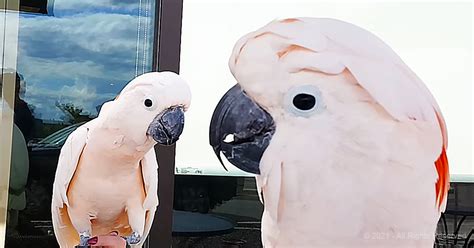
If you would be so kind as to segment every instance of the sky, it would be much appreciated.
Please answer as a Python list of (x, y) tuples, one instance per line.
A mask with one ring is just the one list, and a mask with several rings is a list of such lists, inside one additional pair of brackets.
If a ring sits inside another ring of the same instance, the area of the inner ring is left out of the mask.
[[(146, 0), (140, 1), (132, 0), (121, 1), (117, 0), (87, 0), (83, 1), (67, 0), (54, 0), (53, 16), (27, 14), (21, 13), (19, 24), (18, 61), (18, 72), (24, 77), (25, 92), (23, 98), (34, 110), (35, 117), (47, 121), (60, 121), (64, 119), (64, 114), (55, 106), (57, 102), (66, 104), (71, 103), (92, 115), (97, 115), (96, 107), (106, 101), (114, 98), (128, 81), (140, 74), (151, 69), (151, 62), (153, 27), (150, 25), (153, 19), (154, 1)], [(140, 14), (140, 30), (138, 24)], [(141, 1), (142, 6), (138, 8)]]
[(191, 107), (187, 114), (184, 132), (177, 145), (177, 157), (176, 165), (178, 172), (193, 173), (198, 166), (204, 174), (225, 175), (245, 175), (226, 161), (227, 173), (220, 165), (209, 144), (208, 132), (210, 119), (217, 103), (227, 90), (236, 83), (228, 68), (228, 59), (235, 42), (244, 35), (261, 27), (274, 19), (293, 17), (324, 17), (338, 19), (352, 23), (370, 31), (385, 41), (424, 82), (438, 101), (447, 123), (449, 139), (448, 155), (452, 174), (474, 174), (472, 136), (472, 58), (472, 29), (472, 3), (432, 2), (428, 1), (412, 3), (405, 1), (358, 1), (344, 2), (338, 1), (294, 0), (184, 0), (180, 74), (190, 83), (193, 96)]

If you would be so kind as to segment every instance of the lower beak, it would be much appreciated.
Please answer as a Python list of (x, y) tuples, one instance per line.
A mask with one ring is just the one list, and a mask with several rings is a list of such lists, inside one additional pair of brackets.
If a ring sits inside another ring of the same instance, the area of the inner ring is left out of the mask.
[(239, 85), (234, 85), (222, 98), (216, 107), (211, 120), (210, 129), (210, 144), (213, 148), (220, 162), (224, 166), (220, 154), (221, 151), (229, 162), (244, 171), (255, 174), (260, 174), (259, 165), (262, 155), (269, 144), (272, 136), (275, 131), (275, 127), (273, 119), (266, 111), (261, 108), (244, 93)]
[(151, 136), (158, 144), (165, 145), (171, 145), (175, 144), (182, 132), (184, 127), (184, 112), (183, 107), (172, 107), (165, 110), (155, 117), (149, 126), (147, 131), (147, 135)]

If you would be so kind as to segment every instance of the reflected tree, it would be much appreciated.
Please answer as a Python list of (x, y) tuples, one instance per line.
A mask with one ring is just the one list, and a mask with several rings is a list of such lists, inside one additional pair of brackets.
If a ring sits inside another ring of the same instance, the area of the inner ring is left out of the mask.
[(67, 104), (56, 102), (56, 107), (57, 107), (65, 114), (67, 119), (65, 120), (72, 124), (84, 122), (92, 120), (92, 118), (89, 113), (83, 112), (83, 108), (75, 106), (73, 103), (65, 103)]

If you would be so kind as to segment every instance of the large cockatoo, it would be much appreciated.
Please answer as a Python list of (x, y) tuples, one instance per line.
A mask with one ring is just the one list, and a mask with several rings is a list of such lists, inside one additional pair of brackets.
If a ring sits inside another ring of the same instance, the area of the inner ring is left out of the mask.
[(257, 187), (263, 199), (264, 211), (262, 218), (262, 240), (265, 247), (432, 247), (437, 223), (446, 203), (449, 177), (446, 153), (447, 143), (446, 126), (437, 103), (423, 83), (385, 43), (369, 32), (351, 24), (333, 19), (297, 18), (274, 21), (254, 32), (247, 34), (236, 43), (229, 61), (231, 71), (238, 82), (220, 101), (214, 113), (210, 130), (210, 142), (218, 156), (222, 153), (232, 163), (243, 170), (256, 174)]
[(144, 74), (134, 79), (124, 88), (116, 99), (104, 104), (97, 118), (81, 126), (69, 136), (61, 150), (53, 188), (52, 215), (54, 229), (58, 242), (62, 248), (71, 248), (78, 244), (85, 246), (91, 236), (105, 235), (115, 231), (124, 236), (132, 247), (141, 247), (149, 232), (158, 203), (157, 189), (158, 185), (158, 167), (153, 147), (156, 143), (167, 145), (175, 143), (183, 130), (184, 120), (184, 111), (189, 107), (191, 95), (189, 87), (177, 74), (170, 72), (154, 72)]

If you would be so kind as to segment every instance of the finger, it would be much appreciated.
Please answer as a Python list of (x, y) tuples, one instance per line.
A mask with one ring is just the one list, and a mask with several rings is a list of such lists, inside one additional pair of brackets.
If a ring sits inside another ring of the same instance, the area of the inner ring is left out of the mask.
[(104, 246), (112, 248), (125, 248), (126, 246), (126, 241), (122, 238), (118, 236), (99, 236), (89, 239), (88, 243), (93, 247), (102, 246)]

